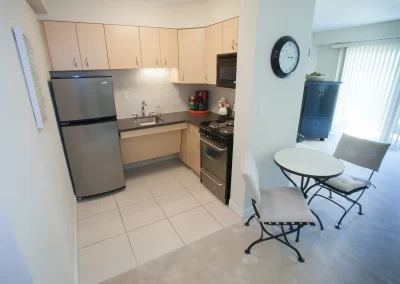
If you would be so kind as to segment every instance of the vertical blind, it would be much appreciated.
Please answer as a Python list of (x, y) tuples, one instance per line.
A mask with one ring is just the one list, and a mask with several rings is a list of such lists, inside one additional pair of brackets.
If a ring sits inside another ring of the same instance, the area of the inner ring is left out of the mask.
[(392, 143), (393, 147), (400, 148), (400, 41), (395, 43), (348, 47), (346, 53), (343, 69), (342, 78), (343, 83), (340, 90), (332, 128), (332, 132), (340, 133), (344, 133), (383, 142)]

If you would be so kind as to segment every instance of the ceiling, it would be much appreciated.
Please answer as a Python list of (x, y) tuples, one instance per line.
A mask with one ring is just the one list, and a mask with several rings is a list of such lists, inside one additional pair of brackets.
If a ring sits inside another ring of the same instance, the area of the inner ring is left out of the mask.
[(400, 19), (400, 0), (317, 0), (314, 16), (313, 31), (317, 31), (330, 30), (350, 27), (381, 22)]
[[(313, 28), (314, 32), (344, 28), (393, 20), (400, 19), (400, 0), (316, 0), (316, 4), (314, 17)], [(225, 7), (231, 5), (237, 8), (232, 11), (239, 11), (240, 1), (250, 1), (248, 0), (99, 0), (69, 0), (68, 1), (80, 3), (79, 6), (86, 2), (90, 4), (99, 3), (109, 3), (110, 6), (113, 3), (129, 3), (131, 6), (134, 2), (159, 3), (175, 5), (189, 4), (213, 3), (224, 2)], [(29, 1), (44, 1), (49, 4), (63, 2), (68, 0), (28, 0)], [(194, 9), (199, 9), (196, 4)], [(294, 1), (303, 1), (301, 0), (291, 0)]]

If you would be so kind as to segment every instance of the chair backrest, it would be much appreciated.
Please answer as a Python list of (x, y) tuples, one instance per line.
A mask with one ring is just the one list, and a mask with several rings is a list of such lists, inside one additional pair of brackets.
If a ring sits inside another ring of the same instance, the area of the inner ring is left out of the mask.
[(338, 144), (334, 154), (335, 157), (346, 161), (364, 168), (370, 169), (374, 171), (378, 171), (380, 167), (382, 161), (390, 145), (386, 143), (381, 143), (359, 138), (355, 137), (345, 134), (343, 134)]
[(251, 198), (255, 201), (257, 205), (261, 205), (261, 199), (259, 187), (259, 176), (256, 164), (252, 155), (247, 151), (245, 155), (242, 157), (241, 162), (241, 169), (246, 185), (246, 189), (247, 189), (249, 193)]

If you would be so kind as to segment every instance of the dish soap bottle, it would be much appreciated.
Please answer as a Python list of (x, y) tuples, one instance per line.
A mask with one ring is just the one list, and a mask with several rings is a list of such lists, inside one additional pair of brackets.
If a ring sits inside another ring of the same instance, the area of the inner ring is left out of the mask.
[(162, 114), (160, 105), (157, 105), (156, 107), (155, 114), (158, 116)]

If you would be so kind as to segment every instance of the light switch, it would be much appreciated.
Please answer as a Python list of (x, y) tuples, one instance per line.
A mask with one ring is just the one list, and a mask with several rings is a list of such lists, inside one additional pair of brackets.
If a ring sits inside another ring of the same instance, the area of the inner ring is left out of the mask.
[(261, 103), (258, 107), (258, 116), (264, 116), (264, 105), (262, 104)]
[(127, 92), (123, 92), (122, 95), (122, 99), (123, 101), (127, 101), (128, 100), (128, 96)]

